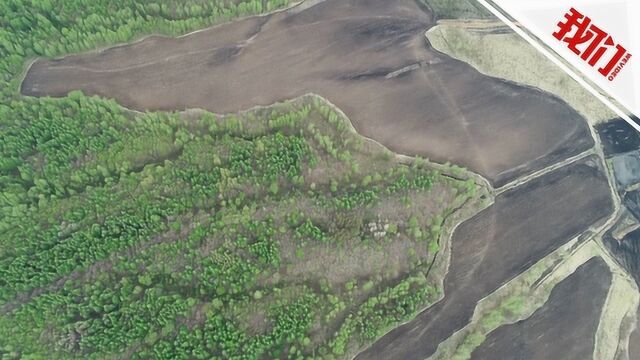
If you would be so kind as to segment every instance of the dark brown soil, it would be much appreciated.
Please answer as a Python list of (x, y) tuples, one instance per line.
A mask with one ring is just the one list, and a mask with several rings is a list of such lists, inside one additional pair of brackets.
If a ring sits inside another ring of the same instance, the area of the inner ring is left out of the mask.
[(613, 210), (607, 181), (597, 158), (593, 156), (577, 163), (559, 169), (502, 194), (496, 198), (495, 204), (459, 226), (453, 234), (451, 266), (445, 281), (445, 299), (420, 314), (412, 321), (393, 330), (359, 355), (357, 359), (374, 359), (423, 360), (434, 352), (439, 343), (467, 324), (478, 301), (593, 224), (607, 217)]
[(618, 261), (636, 281), (636, 284), (640, 285), (640, 229), (628, 232), (620, 242), (612, 237), (611, 231), (604, 236), (604, 243), (612, 254), (613, 254)]
[(218, 112), (234, 112), (256, 105), (265, 105), (311, 92), (320, 94), (343, 109), (362, 134), (379, 141), (399, 153), (419, 155), (441, 162), (449, 161), (467, 167), (488, 177), (497, 186), (587, 149), (593, 145), (585, 121), (564, 102), (546, 93), (482, 75), (470, 66), (433, 50), (424, 37), (425, 31), (435, 24), (432, 14), (412, 0), (328, 0), (304, 10), (299, 7), (283, 13), (241, 20), (175, 39), (155, 36), (134, 44), (55, 60), (39, 60), (32, 66), (22, 85), (23, 94), (38, 96), (62, 96), (77, 89), (115, 99), (126, 106), (140, 110), (175, 110), (198, 107)]
[[(631, 125), (621, 118), (617, 118), (604, 123), (598, 124), (596, 128), (602, 144), (604, 153), (607, 157), (635, 150), (640, 148), (640, 133), (634, 129)], [(633, 117), (636, 122), (640, 124), (640, 119)]]
[(471, 360), (507, 359), (520, 360), (541, 360), (554, 359), (577, 360), (592, 359), (596, 334), (602, 309), (610, 286), (612, 275), (605, 262), (600, 257), (589, 260), (554, 288), (547, 302), (530, 317), (517, 323), (500, 327), (488, 335), (484, 343), (472, 353)]
[[(564, 102), (544, 92), (485, 76), (466, 64), (433, 50), (423, 35), (435, 23), (431, 12), (412, 0), (329, 0), (305, 9), (300, 7), (274, 15), (245, 19), (175, 39), (155, 36), (134, 44), (58, 59), (37, 61), (28, 72), (21, 89), (23, 94), (37, 96), (64, 96), (73, 89), (112, 98), (128, 107), (140, 110), (176, 110), (198, 107), (218, 112), (234, 112), (258, 105), (266, 105), (314, 91), (337, 105), (350, 117), (359, 132), (400, 153), (422, 156), (440, 162), (450, 161), (480, 173), (499, 186), (588, 149), (593, 143), (584, 119)], [(498, 196), (494, 205), (458, 227), (453, 240), (451, 269), (445, 281), (446, 298), (407, 324), (391, 332), (358, 357), (362, 359), (423, 359), (433, 353), (437, 345), (468, 322), (477, 301), (612, 211), (607, 182), (594, 157), (585, 162), (565, 167)]]

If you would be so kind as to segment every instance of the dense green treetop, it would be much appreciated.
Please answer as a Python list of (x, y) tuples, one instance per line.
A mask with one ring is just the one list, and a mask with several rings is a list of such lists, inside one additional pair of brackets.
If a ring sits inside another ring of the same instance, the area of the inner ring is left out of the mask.
[(287, 5), (289, 0), (159, 0), (153, 1), (68, 0), (5, 0), (0, 3), (0, 351), (2, 359), (96, 358), (187, 359), (333, 358), (345, 356), (439, 297), (438, 281), (430, 272), (445, 217), (475, 195), (475, 183), (443, 176), (426, 162), (401, 165), (389, 151), (354, 134), (347, 120), (319, 98), (309, 97), (241, 114), (219, 115), (195, 111), (180, 113), (132, 113), (111, 101), (74, 92), (61, 99), (21, 97), (17, 90), (26, 62), (39, 56), (53, 57), (128, 41), (149, 33), (176, 35), (237, 17), (269, 11)]

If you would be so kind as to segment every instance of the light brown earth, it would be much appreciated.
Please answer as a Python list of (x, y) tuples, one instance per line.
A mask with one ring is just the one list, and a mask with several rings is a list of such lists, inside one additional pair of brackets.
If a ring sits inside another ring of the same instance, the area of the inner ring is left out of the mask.
[(229, 23), (176, 39), (155, 36), (134, 44), (53, 60), (39, 60), (33, 64), (22, 85), (23, 94), (38, 96), (63, 96), (74, 89), (113, 98), (126, 106), (140, 110), (175, 110), (198, 107), (218, 112), (233, 112), (256, 105), (265, 105), (311, 92), (321, 95), (340, 107), (350, 118), (359, 132), (384, 144), (395, 152), (426, 157), (439, 162), (451, 161), (485, 175), (497, 186), (587, 149), (593, 144), (586, 125), (579, 114), (562, 101), (542, 92), (485, 76), (466, 64), (434, 51), (423, 34), (436, 23), (430, 11), (411, 0), (328, 0), (309, 8), (294, 8), (286, 12)]

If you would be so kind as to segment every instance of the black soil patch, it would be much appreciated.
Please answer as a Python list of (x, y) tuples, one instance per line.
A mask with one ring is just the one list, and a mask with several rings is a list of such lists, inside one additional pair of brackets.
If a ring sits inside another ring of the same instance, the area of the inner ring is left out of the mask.
[[(620, 118), (604, 123), (596, 125), (596, 129), (604, 149), (605, 155), (610, 156), (635, 150), (640, 148), (640, 133), (624, 120)], [(632, 118), (635, 120), (640, 123), (637, 118)]]
[(619, 241), (613, 238), (609, 232), (604, 238), (604, 243), (617, 260), (635, 280), (640, 287), (640, 228), (627, 234)]
[(501, 326), (487, 336), (485, 342), (472, 353), (471, 360), (507, 359), (522, 360), (541, 360), (554, 359), (577, 360), (592, 359), (596, 334), (602, 309), (611, 283), (612, 275), (607, 265), (600, 257), (590, 259), (553, 289), (547, 302), (530, 317), (514, 324)]
[(640, 190), (633, 190), (635, 191), (625, 192), (623, 198), (623, 202), (625, 206), (634, 216), (634, 217), (640, 221)]
[[(483, 75), (470, 66), (433, 50), (423, 33), (435, 24), (433, 15), (413, 0), (328, 0), (303, 10), (297, 8), (270, 16), (250, 18), (226, 24), (176, 39), (153, 37), (137, 43), (55, 60), (39, 60), (33, 64), (22, 85), (23, 94), (37, 96), (63, 96), (73, 90), (114, 98), (125, 106), (139, 110), (177, 110), (196, 107), (218, 112), (234, 112), (257, 105), (266, 105), (311, 92), (321, 95), (345, 110), (359, 132), (378, 141), (399, 153), (422, 156), (440, 162), (451, 161), (485, 175), (497, 186), (588, 149), (593, 143), (584, 119), (564, 102), (548, 94)], [(395, 73), (410, 64), (419, 64), (415, 70)]]
[(613, 210), (607, 180), (602, 170), (602, 166), (594, 155), (579, 162), (559, 169), (502, 194), (496, 198), (495, 204), (459, 226), (453, 234), (451, 266), (445, 280), (445, 299), (420, 314), (412, 321), (393, 330), (359, 355), (358, 359), (383, 359), (422, 360), (433, 354), (439, 343), (467, 324), (472, 315), (477, 302), (568, 241), (583, 232), (591, 225), (606, 218)]

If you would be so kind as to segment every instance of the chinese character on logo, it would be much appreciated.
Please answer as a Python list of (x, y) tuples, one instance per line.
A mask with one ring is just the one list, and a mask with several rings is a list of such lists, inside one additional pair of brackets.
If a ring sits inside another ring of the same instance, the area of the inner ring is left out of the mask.
[(606, 32), (597, 26), (591, 23), (591, 19), (585, 16), (572, 7), (569, 12), (564, 15), (565, 20), (558, 23), (558, 30), (552, 34), (557, 39), (567, 43), (567, 47), (573, 52), (578, 55), (591, 66), (595, 66), (604, 55), (607, 54), (609, 61), (602, 67), (597, 70), (610, 80), (614, 79), (624, 65), (627, 63), (631, 56), (623, 46), (616, 44), (611, 36)]

